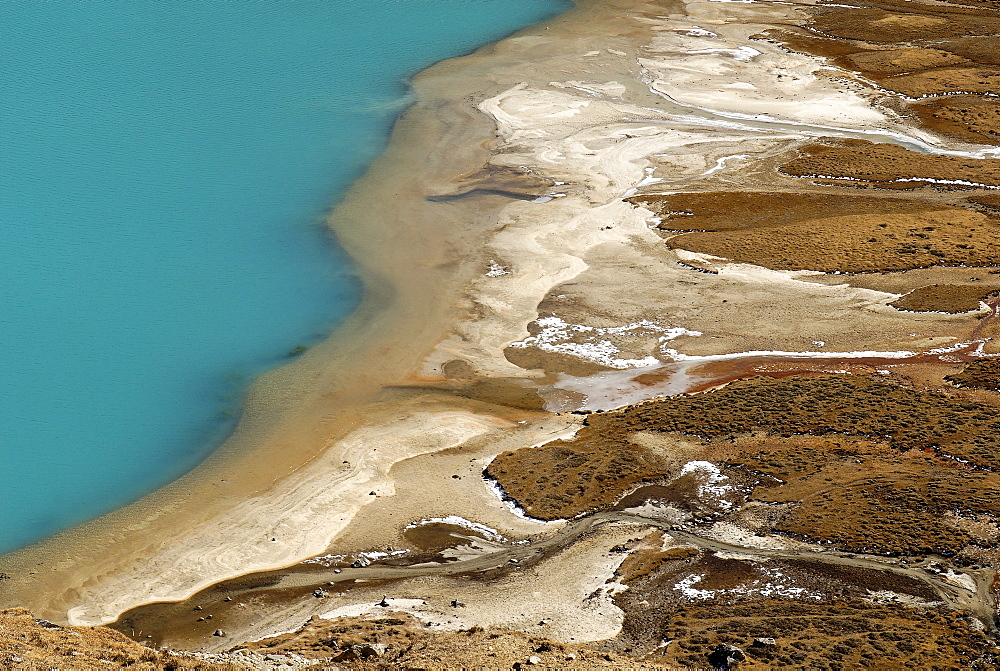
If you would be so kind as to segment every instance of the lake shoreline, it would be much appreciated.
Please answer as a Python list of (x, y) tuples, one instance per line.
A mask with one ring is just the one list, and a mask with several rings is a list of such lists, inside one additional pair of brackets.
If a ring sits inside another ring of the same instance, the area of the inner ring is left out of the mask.
[[(843, 189), (780, 171), (822, 132), (851, 149), (871, 138), (919, 146), (929, 154), (972, 157), (983, 148), (931, 134), (879, 102), (882, 93), (829, 75), (826, 61), (758, 38), (762, 29), (804, 23), (808, 5), (697, 2), (652, 4), (622, 0), (593, 1), (466, 57), (439, 63), (415, 79), (418, 102), (398, 123), (390, 145), (331, 218), (340, 242), (358, 262), (366, 288), (365, 303), (336, 336), (256, 385), (235, 442), (175, 492), (213, 502), (196, 512), (197, 500), (166, 514), (151, 506), (114, 559), (95, 556), (129, 525), (122, 510), (97, 547), (80, 536), (83, 560), (74, 567), (65, 553), (25, 553), (6, 584), (41, 617), (91, 624), (108, 622), (138, 604), (183, 599), (225, 578), (282, 567), (325, 552), (351, 557), (406, 545), (405, 525), (453, 515), (487, 527), (515, 543), (555, 532), (567, 525), (556, 513), (548, 523), (517, 514), (482, 475), (500, 453), (515, 453), (505, 476), (533, 491), (535, 470), (559, 466), (531, 460), (551, 441), (572, 439), (585, 423), (578, 411), (590, 396), (654, 391), (678, 361), (826, 351), (835, 356), (807, 374), (846, 374), (841, 353), (949, 352), (979, 337), (984, 306), (965, 313), (904, 313), (888, 305), (922, 277), (973, 284), (967, 267), (916, 269), (908, 277), (854, 276), (789, 268), (740, 262), (683, 248), (668, 222), (690, 216), (668, 200), (679, 193), (782, 195), (812, 222), (819, 197), (845, 202)], [(625, 556), (617, 551), (642, 525), (626, 519), (519, 573), (516, 565), (488, 586), (446, 575), (391, 583), (398, 597), (426, 599), (410, 613), (444, 627), (544, 627), (553, 640), (599, 641), (619, 634), (625, 615), (614, 599)], [(374, 579), (340, 600), (340, 610), (306, 594), (231, 617), (225, 627), (241, 640), (265, 637), (316, 616), (378, 612), (386, 585)], [(219, 622), (194, 624), (189, 601), (172, 622), (166, 641), (177, 647), (220, 650), (232, 644), (210, 635)], [(668, 472), (683, 474), (695, 446), (643, 436), (645, 449), (671, 451)], [(928, 188), (917, 194), (921, 211), (953, 213), (956, 193)], [(885, 362), (886, 375), (957, 369), (960, 363), (943, 358), (923, 367)], [(875, 212), (898, 226), (909, 226), (913, 212)], [(866, 215), (889, 200), (881, 193), (864, 203)], [(34, 580), (23, 577), (35, 561), (47, 562)], [(655, 533), (656, 552), (675, 542)], [(753, 239), (739, 253), (767, 248)], [(452, 599), (468, 605), (458, 612), (443, 604)]]
[[(298, 492), (298, 480), (308, 481), (332, 443), (370, 421), (364, 410), (383, 387), (408, 381), (422, 355), (442, 337), (472, 266), (484, 260), (469, 258), (460, 273), (435, 267), (448, 264), (447, 227), (489, 217), (477, 203), (448, 203), (452, 220), (431, 222), (419, 232), (396, 224), (405, 214), (404, 201), (419, 206), (427, 194), (454, 190), (453, 178), (479, 171), (489, 154), (481, 144), (493, 135), (487, 121), (461, 106), (449, 110), (438, 90), (460, 63), (478, 59), (493, 46), (486, 46), (470, 55), (444, 61), (415, 76), (413, 84), (418, 100), (396, 123), (388, 146), (330, 216), (330, 227), (355, 263), (364, 288), (361, 304), (330, 337), (285, 366), (262, 375), (250, 389), (239, 424), (230, 439), (191, 473), (126, 507), (0, 558), (0, 599), (6, 605), (28, 607), (40, 617), (76, 624), (102, 624), (141, 602), (180, 599), (212, 583), (236, 575), (285, 566), (322, 552), (339, 527), (314, 536), (312, 519), (288, 535), (271, 521), (289, 515), (313, 494)], [(364, 504), (378, 474), (354, 475), (356, 490), (342, 495), (361, 503), (326, 503), (349, 512)], [(320, 468), (320, 475), (341, 465), (341, 459)], [(466, 430), (473, 433), (492, 425), (472, 423)], [(461, 430), (443, 440), (462, 439), (470, 435)], [(387, 470), (387, 465), (370, 464), (374, 471)], [(272, 509), (269, 502), (276, 498), (285, 502)], [(247, 506), (235, 519), (232, 510)], [(520, 33), (544, 30), (536, 25)], [(397, 188), (407, 193), (385, 193)]]

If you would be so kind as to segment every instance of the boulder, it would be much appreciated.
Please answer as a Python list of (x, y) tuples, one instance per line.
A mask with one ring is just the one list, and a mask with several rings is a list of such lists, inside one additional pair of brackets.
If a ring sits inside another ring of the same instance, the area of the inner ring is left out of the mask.
[(777, 648), (777, 643), (774, 638), (766, 637), (759, 637), (754, 639), (753, 643), (749, 646), (752, 648), (762, 649), (765, 648)]
[(734, 667), (740, 662), (746, 659), (744, 651), (738, 647), (724, 643), (720, 643), (712, 652), (708, 654), (708, 660), (714, 669), (729, 669)]

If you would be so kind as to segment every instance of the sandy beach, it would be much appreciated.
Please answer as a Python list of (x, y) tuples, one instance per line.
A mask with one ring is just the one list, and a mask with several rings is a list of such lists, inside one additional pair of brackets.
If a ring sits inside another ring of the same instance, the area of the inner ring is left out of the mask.
[[(732, 419), (723, 412), (710, 428), (675, 416), (716, 417), (705, 409), (590, 414), (682, 392), (711, 390), (729, 382), (753, 404), (758, 383), (778, 395), (787, 377), (801, 396), (830, 376), (884, 380), (931, 393), (969, 362), (996, 352), (993, 293), (1000, 290), (990, 243), (996, 211), (973, 202), (991, 187), (998, 148), (921, 123), (869, 73), (836, 65), (818, 49), (794, 48), (813, 3), (586, 0), (562, 16), (424, 72), (413, 81), (417, 102), (398, 122), (390, 146), (331, 215), (332, 230), (360, 267), (367, 291), (361, 309), (329, 340), (255, 384), (237, 433), (195, 473), (123, 510), (1, 559), (3, 604), (29, 607), (38, 617), (80, 625), (106, 624), (146, 603), (181, 602), (131, 611), (128, 621), (154, 627), (156, 643), (211, 651), (297, 629), (314, 616), (332, 621), (396, 611), (445, 633), (479, 626), (534, 633), (565, 644), (602, 641), (632, 630), (630, 608), (654, 608), (628, 590), (651, 572), (637, 557), (676, 562), (703, 553), (823, 560), (824, 546), (801, 524), (783, 535), (771, 530), (797, 494), (749, 502), (748, 471), (718, 470), (736, 464), (768, 473), (753, 426), (718, 433)], [(612, 507), (638, 488), (685, 479), (705, 509)], [(450, 546), (419, 546), (412, 530), (446, 523), (473, 536)], [(277, 595), (260, 601), (217, 583), (262, 571)], [(801, 593), (765, 570), (746, 594), (776, 598)], [(768, 449), (790, 451), (781, 438), (820, 430), (760, 422), (761, 431), (777, 431)], [(902, 469), (868, 433), (849, 449)], [(851, 548), (843, 564), (884, 572), (877, 552)], [(945, 414), (967, 412), (916, 394), (899, 401)], [(915, 231), (928, 240), (928, 261), (897, 240)], [(636, 459), (624, 465), (608, 459), (606, 445), (626, 445)], [(191, 623), (194, 602), (218, 614), (213, 622)], [(944, 600), (975, 611), (981, 602), (948, 592)], [(781, 220), (781, 230), (752, 223), (759, 210)], [(698, 581), (689, 575), (666, 591), (682, 594)], [(566, 448), (598, 465), (569, 465)], [(976, 186), (973, 193), (939, 183), (960, 179)], [(974, 581), (986, 580), (985, 569), (962, 569)], [(965, 400), (996, 404), (985, 390)], [(309, 598), (323, 583), (336, 595)], [(910, 192), (884, 186), (907, 178)], [(869, 394), (861, 382), (843, 394)], [(319, 555), (327, 564), (300, 564)], [(899, 449), (931, 450), (914, 442)]]

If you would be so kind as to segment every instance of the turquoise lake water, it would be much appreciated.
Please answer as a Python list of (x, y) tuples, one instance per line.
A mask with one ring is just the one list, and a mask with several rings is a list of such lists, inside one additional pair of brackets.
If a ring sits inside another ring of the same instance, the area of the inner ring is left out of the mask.
[(0, 300), (0, 552), (12, 550), (125, 504), (187, 472), (207, 456), (230, 432), (243, 395), (254, 375), (284, 362), (290, 349), (318, 341), (357, 305), (359, 286), (349, 263), (321, 225), (326, 211), (383, 147), (392, 122), (407, 103), (406, 78), (442, 58), (454, 57), (568, 8), (568, 0), (386, 0), (49, 2), (27, 0), (0, 3)]

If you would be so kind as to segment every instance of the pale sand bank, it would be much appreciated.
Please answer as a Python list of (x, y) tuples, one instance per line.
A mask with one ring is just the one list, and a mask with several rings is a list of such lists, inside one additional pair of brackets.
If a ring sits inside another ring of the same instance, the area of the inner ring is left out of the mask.
[[(184, 479), (119, 512), (3, 559), (3, 605), (25, 605), (47, 619), (91, 624), (112, 621), (124, 610), (149, 601), (181, 599), (224, 578), (293, 564), (334, 547), (340, 553), (395, 544), (405, 523), (454, 513), (516, 539), (558, 528), (517, 517), (492, 495), (478, 474), (491, 457), (506, 449), (544, 442), (571, 430), (574, 420), (464, 399), (435, 389), (459, 360), (465, 377), (515, 378), (549, 386), (554, 380), (508, 362), (503, 350), (529, 337), (528, 325), (541, 314), (603, 330), (575, 359), (591, 365), (594, 348), (623, 360), (670, 362), (669, 350), (700, 356), (759, 351), (809, 351), (821, 340), (831, 352), (915, 350), (959, 341), (976, 323), (973, 315), (922, 314), (918, 339), (912, 318), (884, 305), (898, 294), (810, 281), (807, 275), (722, 263), (715, 274), (691, 271), (651, 227), (652, 212), (621, 201), (635, 191), (743, 188), (799, 189), (803, 184), (770, 168), (819, 134), (886, 138), (941, 151), (973, 153), (981, 148), (933, 137), (874, 104), (871, 90), (831, 77), (822, 59), (793, 54), (751, 37), (774, 25), (802, 20), (799, 10), (787, 3), (591, 1), (560, 17), (464, 58), (447, 61), (423, 73), (415, 83), (418, 100), (394, 131), (392, 144), (331, 217), (336, 233), (360, 266), (368, 289), (362, 309), (330, 340), (256, 384), (238, 432), (209, 462)], [(562, 569), (540, 569), (545, 580), (574, 578), (554, 603), (568, 614), (615, 572), (610, 563), (593, 576), (572, 561)], [(593, 640), (614, 634), (618, 616), (606, 600), (596, 600), (601, 617), (585, 609), (553, 629), (555, 637)], [(462, 622), (521, 626), (519, 615), (483, 615), (496, 610), (495, 597), (469, 592), (462, 599), (483, 604), (464, 612)], [(301, 609), (261, 618), (252, 633), (263, 636), (306, 612)], [(427, 196), (458, 195), (479, 189), (547, 196), (536, 201), (480, 193), (433, 202)], [(534, 594), (533, 577), (511, 578), (510, 593)], [(436, 594), (458, 589), (452, 579), (420, 583)], [(641, 320), (657, 325), (646, 333), (622, 328)], [(607, 548), (598, 541), (579, 561)]]

